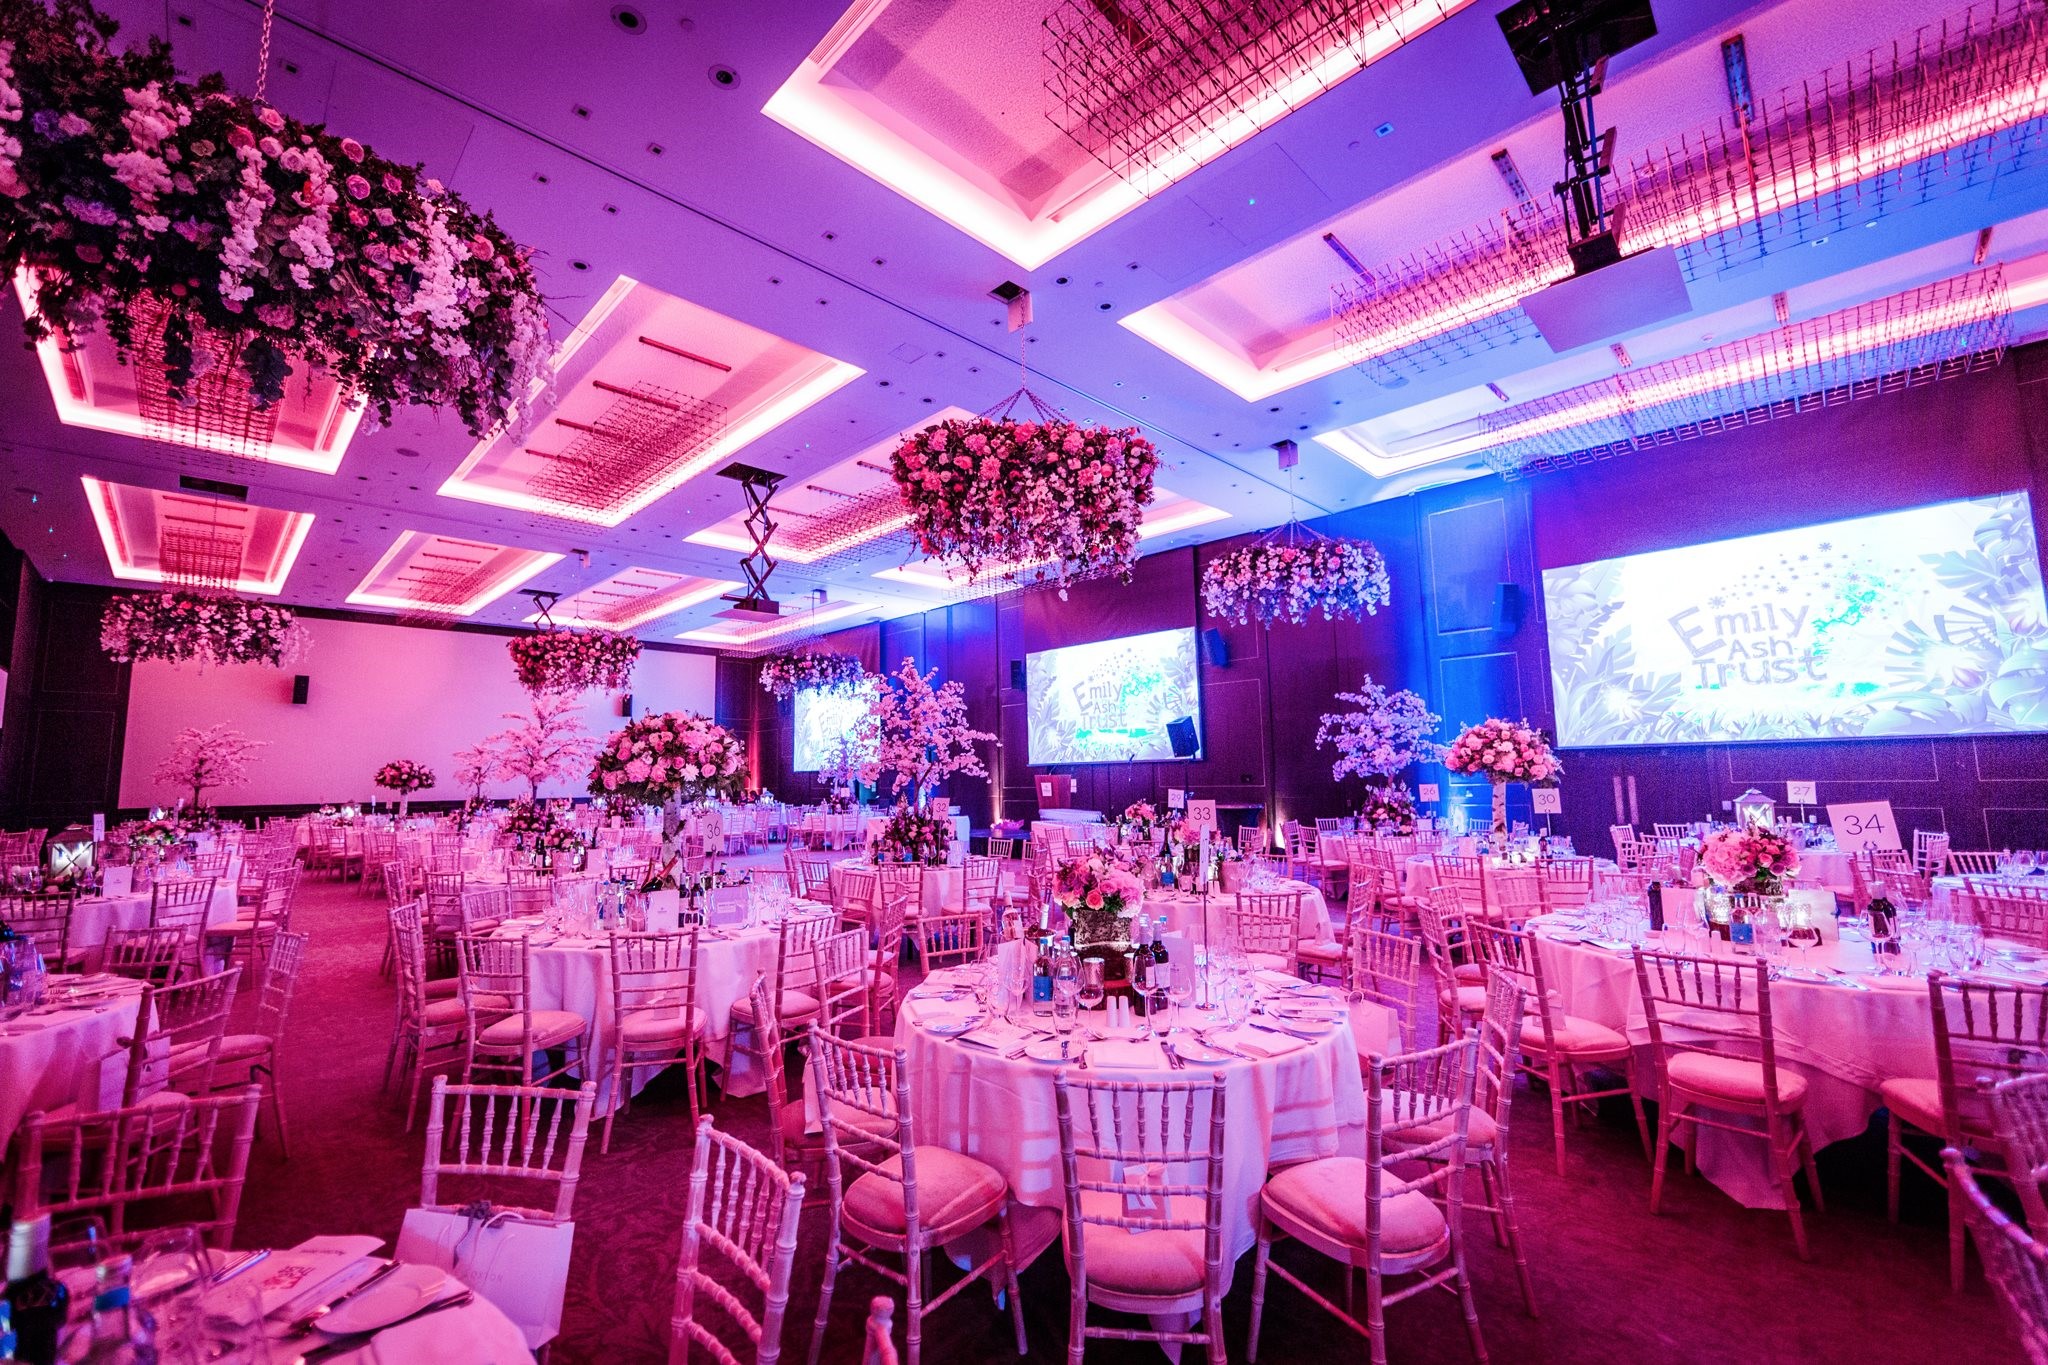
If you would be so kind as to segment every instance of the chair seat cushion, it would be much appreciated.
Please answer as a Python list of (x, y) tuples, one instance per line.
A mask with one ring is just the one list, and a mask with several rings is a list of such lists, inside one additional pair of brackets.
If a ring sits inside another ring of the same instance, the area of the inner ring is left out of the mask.
[(620, 1035), (627, 1044), (641, 1046), (672, 1042), (680, 1045), (687, 1037), (701, 1035), (708, 1028), (708, 1016), (703, 1007), (693, 1005), (687, 1024), (677, 1006), (672, 1005), (666, 1008), (651, 1008), (629, 1012), (621, 1022)]
[(429, 1027), (444, 1027), (462, 1023), (466, 1018), (466, 1008), (459, 998), (445, 997), (427, 1001), (422, 1012), (422, 1022)]
[(1314, 962), (1335, 964), (1344, 961), (1346, 951), (1343, 945), (1334, 943), (1324, 943), (1313, 940), (1303, 940), (1298, 944), (1297, 955), (1300, 959)]
[(241, 1063), (250, 1063), (265, 1060), (273, 1050), (272, 1040), (265, 1034), (235, 1034), (222, 1037), (217, 1059), (220, 1064)]
[[(581, 1036), (587, 1030), (587, 1023), (581, 1015), (569, 1011), (537, 1010), (529, 1013), (532, 1046), (537, 1049), (552, 1047)], [(478, 1043), (488, 1047), (507, 1047), (520, 1045), (522, 1035), (521, 1016), (513, 1014), (487, 1026), (478, 1034)]]
[(1287, 973), (1292, 971), (1294, 964), (1281, 954), (1258, 952), (1250, 952), (1247, 957), (1253, 969)]
[(1897, 1117), (1923, 1132), (1935, 1135), (1945, 1135), (1947, 1122), (1944, 1114), (1939, 1083), (1936, 1079), (1898, 1078), (1881, 1081), (1879, 1092), (1883, 1105)]
[(871, 968), (864, 975), (865, 989), (883, 996), (892, 996), (897, 988), (898, 974), (892, 970)]
[[(1384, 1141), (1388, 1148), (1425, 1146), (1440, 1140), (1451, 1132), (1454, 1124), (1449, 1116), (1395, 1130), (1391, 1127), (1402, 1107), (1395, 1093), (1390, 1092), (1382, 1094), (1382, 1119), (1385, 1130)], [(1498, 1134), (1497, 1125), (1491, 1113), (1476, 1105), (1471, 1108), (1467, 1131), (1468, 1147), (1472, 1149), (1491, 1148)]]
[[(1199, 1230), (1137, 1230), (1091, 1222), (1082, 1224), (1087, 1276), (1091, 1288), (1126, 1294), (1167, 1297), (1199, 1294), (1206, 1280), (1205, 1235)], [(1120, 1211), (1121, 1197), (1104, 1192), (1086, 1192), (1082, 1196), (1092, 1215), (1115, 1215)], [(1171, 1216), (1178, 1221), (1201, 1223), (1204, 1214), (1203, 1201), (1193, 1198), (1172, 1199)]]
[[(919, 1145), (914, 1151), (922, 1226), (929, 1230), (976, 1227), (994, 1217), (1009, 1192), (1005, 1178), (988, 1164), (944, 1148)], [(846, 1191), (842, 1203), (846, 1219), (868, 1229), (898, 1237), (907, 1233), (902, 1183), (871, 1171), (857, 1179)], [(880, 1163), (882, 1172), (892, 1176), (901, 1174), (900, 1154)]]
[[(822, 1005), (816, 996), (801, 990), (787, 990), (782, 993), (779, 1009), (781, 1021), (786, 1025), (794, 1025), (805, 1021), (819, 1013)], [(748, 1026), (754, 1022), (752, 997), (743, 997), (733, 1005), (731, 1013), (734, 1022)]]
[[(1362, 1158), (1334, 1157), (1305, 1162), (1280, 1170), (1265, 1185), (1262, 1198), (1270, 1211), (1332, 1242), (1363, 1250), (1367, 1244), (1366, 1162)], [(1383, 1173), (1383, 1195), (1381, 1203), (1381, 1249), (1387, 1255), (1406, 1256), (1426, 1250), (1448, 1236), (1443, 1213), (1424, 1194)]]
[[(1761, 1063), (1752, 1059), (1687, 1052), (1671, 1056), (1666, 1063), (1666, 1074), (1673, 1084), (1698, 1095), (1748, 1104), (1761, 1104), (1765, 1096), (1765, 1077)], [(1780, 1102), (1784, 1108), (1796, 1108), (1804, 1102), (1809, 1087), (1805, 1077), (1779, 1066), (1776, 1070)]]
[[(1483, 985), (1460, 985), (1455, 988), (1455, 1005), (1462, 1014), (1483, 1015), (1487, 1005), (1487, 991)], [(1453, 992), (1439, 992), (1440, 1003), (1452, 1003)]]
[(1459, 963), (1453, 967), (1453, 978), (1461, 984), (1484, 984), (1486, 977), (1485, 966), (1478, 962)]
[(1524, 1052), (1543, 1055), (1553, 1047), (1557, 1056), (1595, 1060), (1624, 1057), (1630, 1053), (1631, 1048), (1626, 1038), (1618, 1031), (1582, 1017), (1554, 1012), (1551, 1016), (1552, 1033), (1547, 1045), (1542, 1018), (1526, 1018), (1522, 1026), (1521, 1045)]

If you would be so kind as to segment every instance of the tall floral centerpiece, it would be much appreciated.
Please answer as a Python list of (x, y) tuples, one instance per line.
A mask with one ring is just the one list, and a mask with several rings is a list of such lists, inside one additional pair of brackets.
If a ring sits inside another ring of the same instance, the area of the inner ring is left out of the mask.
[(453, 775), (454, 781), (469, 793), (465, 803), (465, 813), (481, 809), (485, 803), (483, 792), (484, 786), (497, 775), (501, 764), (501, 756), (492, 740), (482, 740), (455, 752), (453, 756), (455, 764)]
[(1322, 714), (1316, 740), (1317, 747), (1332, 746), (1339, 752), (1331, 772), (1337, 781), (1354, 774), (1366, 778), (1369, 788), (1361, 807), (1361, 819), (1374, 829), (1387, 824), (1404, 831), (1412, 829), (1416, 811), (1410, 791), (1393, 779), (1416, 763), (1437, 761), (1444, 756), (1444, 747), (1431, 739), (1442, 722), (1419, 694), (1406, 689), (1389, 691), (1367, 674), (1359, 691), (1336, 693), (1336, 701), (1351, 703), (1353, 710)]
[(116, 25), (84, 0), (0, 0), (0, 277), (32, 269), (37, 284), (26, 324), (31, 337), (77, 336), (98, 325), (129, 356), (160, 347), (163, 378), (174, 402), (196, 403), (195, 383), (215, 362), (215, 341), (238, 365), (252, 406), (265, 409), (282, 398), (296, 358), (325, 369), (387, 425), (397, 407), (412, 403), (456, 409), (472, 435), (483, 436), (524, 408), (542, 386), (550, 352), (545, 308), (525, 249), (419, 168), (384, 160), (357, 142), (230, 91), (219, 75), (179, 81), (168, 44), (157, 38), (115, 50)]
[(304, 650), (304, 631), (289, 608), (227, 596), (180, 590), (162, 592), (115, 594), (102, 609), (100, 639), (102, 649), (117, 662), (157, 660), (177, 664), (195, 660), (198, 664), (261, 664), (279, 668)]
[(1130, 942), (1130, 922), (1142, 903), (1144, 884), (1130, 867), (1108, 852), (1099, 850), (1061, 862), (1055, 872), (1053, 896), (1069, 917), (1073, 942), (1078, 950), (1099, 946), (1127, 946)]
[[(1069, 421), (1023, 390), (985, 415), (936, 423), (905, 439), (892, 455), (891, 472), (910, 510), (910, 527), (926, 555), (962, 567), (971, 579), (990, 567), (1006, 578), (1056, 582), (1063, 597), (1070, 582), (1112, 573), (1128, 578), (1136, 560), (1142, 509), (1153, 500), (1158, 451), (1137, 430), (1088, 426)], [(1018, 420), (1012, 415), (1021, 400), (1036, 409), (1036, 420)]]
[(1120, 815), (1117, 824), (1120, 832), (1126, 842), (1143, 842), (1148, 840), (1159, 825), (1160, 820), (1156, 807), (1148, 800), (1139, 800), (1129, 804)]
[(604, 631), (577, 631), (552, 627), (507, 642), (519, 685), (534, 696), (552, 693), (574, 694), (595, 688), (614, 692), (627, 688), (642, 646), (636, 637)]
[(892, 684), (879, 689), (868, 711), (854, 724), (853, 739), (862, 757), (859, 773), (864, 782), (875, 783), (885, 771), (894, 774), (893, 791), (900, 794), (908, 788), (910, 804), (925, 810), (940, 782), (955, 774), (977, 777), (988, 776), (974, 746), (995, 740), (996, 736), (969, 726), (963, 685), (955, 681), (933, 688), (934, 671), (920, 674), (913, 659), (906, 657), (892, 678)]
[(423, 764), (410, 759), (395, 759), (381, 766), (373, 776), (373, 783), (376, 787), (398, 793), (398, 820), (403, 821), (409, 813), (409, 799), (411, 794), (431, 788), (436, 782), (435, 773)]
[(593, 742), (585, 731), (576, 700), (566, 693), (544, 693), (534, 696), (528, 712), (505, 712), (504, 717), (517, 723), (483, 741), (497, 754), (496, 775), (501, 778), (526, 781), (529, 801), (538, 801), (540, 785), (573, 775), (589, 758)]
[(768, 656), (761, 664), (759, 680), (763, 689), (779, 700), (788, 700), (799, 691), (817, 689), (836, 691), (853, 688), (868, 676), (858, 660), (848, 655), (810, 650), (798, 650)]
[(266, 742), (252, 740), (240, 731), (224, 723), (206, 727), (186, 727), (175, 736), (170, 751), (155, 770), (155, 780), (190, 792), (188, 811), (195, 816), (203, 809), (206, 790), (236, 786), (246, 781), (250, 765)]
[(1201, 580), (1205, 610), (1210, 615), (1242, 624), (1254, 619), (1269, 627), (1275, 623), (1302, 624), (1319, 611), (1324, 619), (1373, 615), (1391, 600), (1391, 584), (1384, 557), (1370, 541), (1328, 538), (1291, 522), (1257, 541), (1220, 555), (1206, 565)]
[(746, 756), (742, 740), (709, 718), (695, 713), (659, 713), (635, 719), (600, 743), (590, 770), (588, 789), (596, 797), (662, 807), (665, 862), (661, 877), (675, 860), (675, 843), (686, 803), (736, 795), (746, 779)]
[(1557, 776), (1563, 769), (1542, 732), (1525, 722), (1491, 718), (1464, 729), (1449, 746), (1444, 765), (1453, 772), (1483, 776), (1492, 787), (1491, 831), (1498, 837), (1507, 833), (1506, 784), (1513, 782), (1542, 782)]

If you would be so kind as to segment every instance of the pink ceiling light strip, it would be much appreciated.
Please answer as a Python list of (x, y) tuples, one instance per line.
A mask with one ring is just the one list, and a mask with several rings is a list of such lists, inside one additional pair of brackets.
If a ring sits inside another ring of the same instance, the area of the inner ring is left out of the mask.
[[(2040, 139), (2027, 133), (2048, 114), (2048, 0), (1999, 0), (1784, 91), (1752, 120), (1735, 114), (1640, 158), (1620, 199), (1625, 250), (1677, 246), (1687, 278), (1723, 273), (1777, 250), (1882, 216), (1898, 204), (1958, 191), (2030, 165)], [(1571, 273), (1555, 214), (1524, 211), (1452, 238), (1334, 289), (1332, 316), (1340, 348), (1371, 375), (1380, 363), (1418, 370), (1532, 334), (1518, 301)]]

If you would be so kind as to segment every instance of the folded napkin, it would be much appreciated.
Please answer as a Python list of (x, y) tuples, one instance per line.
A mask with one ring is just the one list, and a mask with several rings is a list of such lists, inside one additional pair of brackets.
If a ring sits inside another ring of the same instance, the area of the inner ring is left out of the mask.
[(341, 1292), (349, 1284), (372, 1272), (371, 1257), (383, 1244), (383, 1239), (372, 1236), (316, 1236), (287, 1251), (277, 1252), (250, 1273), (265, 1317), (296, 1318)]
[(1092, 1067), (1147, 1069), (1163, 1069), (1168, 1065), (1160, 1046), (1150, 1038), (1134, 1040), (1110, 1039), (1099, 1041), (1089, 1041), (1084, 1048), (1088, 1063)]
[(1307, 985), (1297, 977), (1278, 971), (1267, 969), (1262, 969), (1253, 973), (1254, 979), (1260, 984), (1273, 989), (1288, 990), (1298, 990)]
[(1281, 1057), (1306, 1046), (1305, 1042), (1290, 1035), (1272, 1033), (1247, 1027), (1223, 1038), (1225, 1044), (1256, 1057), (1267, 1059)]
[(961, 1041), (1000, 1051), (1010, 1051), (1033, 1040), (1037, 1035), (1007, 1021), (992, 1019), (959, 1036)]

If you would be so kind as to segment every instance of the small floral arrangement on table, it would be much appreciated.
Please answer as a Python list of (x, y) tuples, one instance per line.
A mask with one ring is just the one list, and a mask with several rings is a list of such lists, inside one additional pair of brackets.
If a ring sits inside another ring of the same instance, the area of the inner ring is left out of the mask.
[(1371, 830), (1387, 829), (1400, 834), (1413, 833), (1417, 811), (1413, 794), (1405, 785), (1387, 784), (1369, 787), (1361, 804), (1359, 817), (1361, 828)]
[(1137, 430), (1078, 425), (1041, 406), (1038, 420), (1016, 421), (1007, 414), (1022, 393), (989, 415), (934, 424), (903, 440), (892, 456), (892, 475), (910, 510), (910, 527), (926, 555), (962, 566), (971, 579), (986, 567), (999, 569), (1005, 578), (1050, 579), (1064, 591), (1072, 581), (1113, 573), (1128, 578), (1136, 560), (1142, 509), (1153, 501), (1158, 452)]
[(537, 833), (529, 846), (539, 860), (559, 865), (567, 863), (572, 870), (581, 868), (587, 856), (587, 847), (580, 833), (572, 826), (560, 823), (551, 823)]
[(833, 814), (844, 814), (849, 812), (855, 807), (851, 795), (836, 791), (827, 794), (820, 802), (821, 807), (825, 812)]
[(777, 699), (789, 699), (799, 691), (817, 689), (835, 691), (851, 689), (868, 676), (858, 660), (848, 655), (808, 650), (772, 654), (762, 662), (759, 678), (760, 686)]
[(1201, 575), (1204, 604), (1207, 614), (1242, 624), (1254, 618), (1268, 626), (1280, 622), (1302, 624), (1318, 609), (1325, 620), (1374, 614), (1391, 600), (1390, 580), (1384, 556), (1369, 541), (1316, 537), (1304, 542), (1288, 540), (1262, 541), (1227, 552), (1209, 562)]
[(600, 744), (589, 776), (590, 793), (636, 799), (643, 805), (663, 805), (672, 798), (698, 800), (735, 793), (743, 783), (746, 760), (743, 742), (722, 726), (700, 714), (671, 712), (638, 718)]
[(436, 777), (432, 770), (415, 760), (399, 759), (388, 762), (377, 770), (373, 778), (373, 784), (380, 788), (407, 794), (428, 789), (435, 785)]
[(160, 345), (162, 371), (174, 402), (196, 402), (193, 386), (216, 362), (215, 338), (238, 363), (253, 406), (262, 410), (282, 399), (294, 356), (310, 357), (386, 423), (406, 404), (456, 409), (471, 434), (482, 438), (525, 407), (543, 386), (551, 354), (546, 311), (526, 250), (419, 168), (384, 160), (359, 143), (230, 91), (217, 73), (188, 84), (178, 79), (170, 47), (159, 38), (114, 48), (116, 25), (84, 0), (0, 0), (0, 278), (32, 267), (38, 286), (25, 325), (32, 339), (102, 327), (126, 356)]
[(583, 632), (551, 628), (507, 641), (519, 685), (531, 694), (576, 693), (595, 688), (616, 692), (627, 687), (642, 646), (634, 636), (603, 631)]
[(1144, 893), (1143, 883), (1123, 860), (1100, 850), (1062, 862), (1055, 871), (1053, 895), (1071, 921), (1073, 941), (1077, 947), (1129, 942), (1129, 921), (1138, 911)]
[(1801, 864), (1799, 852), (1788, 839), (1769, 827), (1746, 825), (1711, 832), (1702, 841), (1696, 868), (1718, 886), (1733, 892), (1772, 896), (1783, 894), (1785, 879), (1797, 874)]
[(130, 848), (143, 847), (160, 852), (182, 842), (187, 833), (179, 821), (168, 819), (150, 819), (128, 823), (121, 827)]
[(553, 823), (553, 814), (548, 804), (517, 797), (509, 803), (501, 827), (503, 833), (513, 836), (516, 842), (523, 844), (532, 841), (549, 829)]
[(290, 608), (233, 597), (178, 591), (116, 594), (109, 599), (101, 614), (100, 647), (116, 662), (164, 661), (174, 664), (195, 661), (201, 665), (258, 664), (280, 667), (304, 649), (305, 635)]
[(910, 805), (907, 800), (899, 800), (884, 825), (869, 841), (872, 860), (876, 863), (912, 863), (927, 866), (940, 866), (946, 862), (954, 837), (952, 817), (935, 815), (928, 807)]
[(1118, 821), (1119, 830), (1126, 840), (1142, 842), (1149, 839), (1159, 821), (1158, 812), (1151, 802), (1143, 800), (1133, 802), (1124, 809)]

